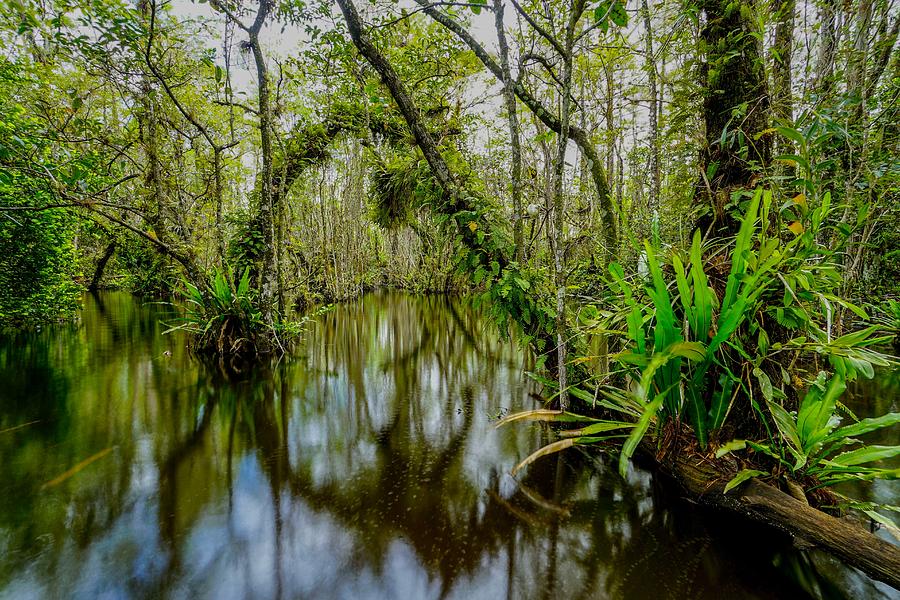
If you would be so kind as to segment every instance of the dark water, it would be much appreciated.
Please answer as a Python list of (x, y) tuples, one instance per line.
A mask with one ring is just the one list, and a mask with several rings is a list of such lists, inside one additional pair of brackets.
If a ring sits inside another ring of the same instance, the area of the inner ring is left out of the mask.
[(538, 406), (524, 375), (528, 361), (513, 343), (503, 342), (465, 304), (441, 298), (375, 294), (321, 316), (294, 359), (235, 383), (190, 359), (179, 336), (161, 335), (166, 308), (117, 293), (88, 299), (80, 323), (0, 341), (0, 598), (424, 598), (876, 598), (889, 593), (860, 575), (821, 556), (799, 553), (766, 532), (677, 502), (667, 486), (638, 469), (624, 482), (599, 459), (576, 451), (539, 461), (516, 481), (508, 475), (512, 466), (540, 444), (544, 433), (537, 427), (513, 426), (495, 432), (492, 421), (508, 411)]

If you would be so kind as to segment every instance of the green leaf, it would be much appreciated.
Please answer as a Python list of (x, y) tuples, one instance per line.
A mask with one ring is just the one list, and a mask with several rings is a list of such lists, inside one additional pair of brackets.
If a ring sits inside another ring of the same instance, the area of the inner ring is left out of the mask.
[[(724, 422), (731, 405), (732, 395), (735, 383), (740, 384), (740, 380), (736, 379), (726, 367), (726, 373), (719, 378), (719, 388), (715, 391), (708, 416), (708, 426), (709, 430), (714, 431), (720, 428)], [(695, 385), (691, 385), (691, 389), (694, 389)]]
[(775, 402), (766, 402), (774, 419), (777, 427), (782, 436), (798, 451), (802, 448), (794, 419), (784, 408)]
[(767, 374), (757, 367), (758, 368), (754, 368), (753, 373), (756, 377), (759, 383), (761, 392), (764, 398), (768, 402), (773, 401), (774, 397), (773, 387), (770, 379)]
[(563, 437), (577, 437), (592, 436), (598, 433), (623, 429), (629, 429), (635, 427), (634, 423), (618, 421), (605, 421), (592, 424), (580, 429), (563, 431), (559, 433)]
[(746, 270), (746, 260), (745, 253), (750, 252), (752, 235), (755, 230), (757, 216), (762, 196), (762, 189), (757, 189), (746, 212), (742, 219), (732, 255), (732, 261), (731, 270), (726, 285), (726, 290), (720, 307), (723, 312), (730, 308), (736, 299), (738, 292), (738, 287)]
[(797, 143), (800, 148), (805, 147), (806, 141), (802, 134), (796, 130), (791, 128), (778, 126), (780, 127), (774, 127), (781, 135)]
[(250, 270), (248, 266), (244, 271), (238, 286), (237, 293), (238, 296), (245, 296), (249, 290)]
[(720, 458), (737, 450), (741, 450), (747, 448), (747, 442), (744, 440), (734, 439), (718, 448), (715, 453), (715, 458)]
[(769, 474), (767, 472), (753, 469), (745, 469), (741, 471), (727, 483), (724, 489), (724, 493), (726, 494), (733, 489), (752, 478)]
[(628, 15), (623, 3), (617, 0), (613, 5), (609, 13), (609, 19), (619, 27), (624, 27), (628, 22)]
[(846, 388), (843, 377), (835, 373), (829, 380), (827, 389), (822, 394), (819, 387), (823, 382), (824, 374), (820, 374), (816, 384), (811, 387), (801, 403), (798, 414), (797, 425), (798, 435), (803, 444), (803, 451), (808, 453), (830, 433), (831, 428), (830, 424), (835, 412), (837, 400)]
[(834, 431), (825, 438), (824, 443), (830, 443), (838, 440), (857, 436), (886, 427), (889, 427), (900, 423), (900, 413), (891, 413), (878, 417), (865, 419), (856, 423), (839, 428)]
[(690, 257), (691, 263), (691, 276), (693, 284), (694, 298), (694, 321), (690, 323), (695, 339), (705, 342), (709, 337), (709, 331), (711, 326), (713, 305), (715, 301), (715, 294), (709, 287), (707, 278), (702, 266), (701, 234), (697, 229), (693, 238)]
[(684, 265), (678, 256), (674, 255), (672, 259), (673, 267), (675, 274), (678, 291), (685, 317), (688, 322), (694, 322), (693, 312), (694, 308), (689, 286), (685, 272)]
[(665, 391), (656, 396), (653, 401), (646, 405), (637, 423), (623, 445), (619, 460), (619, 473), (624, 478), (627, 474), (628, 462), (634, 453), (656, 416), (662, 405), (665, 398)]
[(671, 344), (664, 352), (675, 356), (685, 358), (691, 361), (696, 362), (703, 361), (706, 357), (706, 349), (701, 342), (689, 341), (684, 341)]
[(853, 451), (842, 453), (829, 461), (838, 465), (849, 466), (859, 465), (875, 461), (883, 460), (900, 455), (900, 445), (894, 446), (884, 446), (875, 445), (864, 447)]

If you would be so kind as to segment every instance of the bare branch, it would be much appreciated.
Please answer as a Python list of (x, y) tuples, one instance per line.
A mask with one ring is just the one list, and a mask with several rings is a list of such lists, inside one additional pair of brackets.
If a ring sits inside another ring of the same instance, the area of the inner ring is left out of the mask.
[(566, 53), (566, 52), (563, 46), (548, 30), (543, 27), (519, 4), (517, 0), (511, 0), (516, 9), (538, 34), (551, 44), (551, 46), (563, 57)]

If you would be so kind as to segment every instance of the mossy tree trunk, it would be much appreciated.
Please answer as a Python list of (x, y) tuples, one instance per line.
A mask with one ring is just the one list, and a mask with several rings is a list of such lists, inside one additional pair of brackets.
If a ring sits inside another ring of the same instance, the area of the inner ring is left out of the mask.
[[(778, 124), (786, 125), (793, 122), (792, 69), (792, 60), (794, 36), (794, 26), (796, 7), (796, 0), (782, 0), (778, 6), (775, 13), (776, 23), (775, 37), (772, 49), (773, 65), (772, 114)], [(790, 141), (781, 135), (777, 137), (777, 151), (781, 154), (788, 154), (793, 153), (793, 147)]]
[(276, 259), (276, 248), (275, 229), (277, 208), (274, 203), (273, 186), (272, 143), (272, 117), (267, 68), (259, 39), (259, 34), (270, 8), (270, 0), (261, 0), (254, 23), (248, 28), (249, 39), (257, 74), (258, 109), (262, 164), (259, 176), (259, 196), (256, 217), (256, 224), (262, 236), (263, 245), (259, 273), (260, 308), (265, 322), (271, 324), (276, 321), (276, 301), (279, 295)]
[(657, 83), (657, 69), (655, 59), (653, 41), (653, 30), (648, 0), (641, 0), (640, 11), (644, 26), (645, 69), (648, 77), (649, 97), (650, 102), (649, 111), (649, 141), (651, 182), (648, 206), (651, 214), (654, 218), (658, 217), (659, 209), (661, 181), (660, 170), (659, 125), (660, 101)]
[(513, 215), (513, 232), (515, 248), (515, 260), (521, 263), (524, 259), (523, 222), (523, 212), (521, 194), (521, 176), (522, 164), (519, 126), (515, 93), (514, 89), (515, 85), (512, 76), (509, 60), (509, 50), (504, 27), (504, 7), (503, 0), (494, 0), (495, 25), (498, 39), (500, 63), (504, 88), (503, 93), (510, 135), (511, 192)]
[(702, 154), (701, 167), (703, 171), (695, 198), (700, 212), (698, 227), (722, 236), (736, 233), (738, 222), (725, 210), (734, 191), (753, 187), (756, 178), (770, 165), (772, 138), (765, 130), (769, 127), (770, 101), (761, 49), (760, 34), (756, 25), (754, 4), (748, 0), (702, 0), (701, 5), (706, 21), (701, 33), (705, 53), (704, 76), (704, 114), (706, 146)]

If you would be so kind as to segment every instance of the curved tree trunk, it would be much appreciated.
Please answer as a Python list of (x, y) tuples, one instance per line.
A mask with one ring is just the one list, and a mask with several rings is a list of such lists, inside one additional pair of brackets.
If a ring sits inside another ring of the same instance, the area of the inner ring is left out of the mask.
[(88, 287), (88, 291), (95, 291), (99, 289), (99, 285), (109, 261), (112, 257), (116, 248), (116, 242), (114, 241), (109, 243), (96, 266), (90, 283)]
[[(606, 172), (599, 155), (587, 131), (569, 123), (567, 131), (568, 138), (575, 142), (588, 162), (592, 180), (596, 190), (601, 221), (604, 225), (603, 234), (606, 258), (614, 256), (618, 248), (618, 234), (616, 222), (616, 213)], [(496, 78), (503, 81), (503, 71), (501, 67), (485, 49), (461, 24), (435, 8), (436, 5), (426, 0), (415, 0), (430, 17), (455, 34), (472, 50), (475, 55)], [(562, 131), (562, 123), (559, 117), (522, 85), (521, 81), (516, 81), (514, 88), (515, 94), (530, 111), (548, 128), (558, 134)]]

